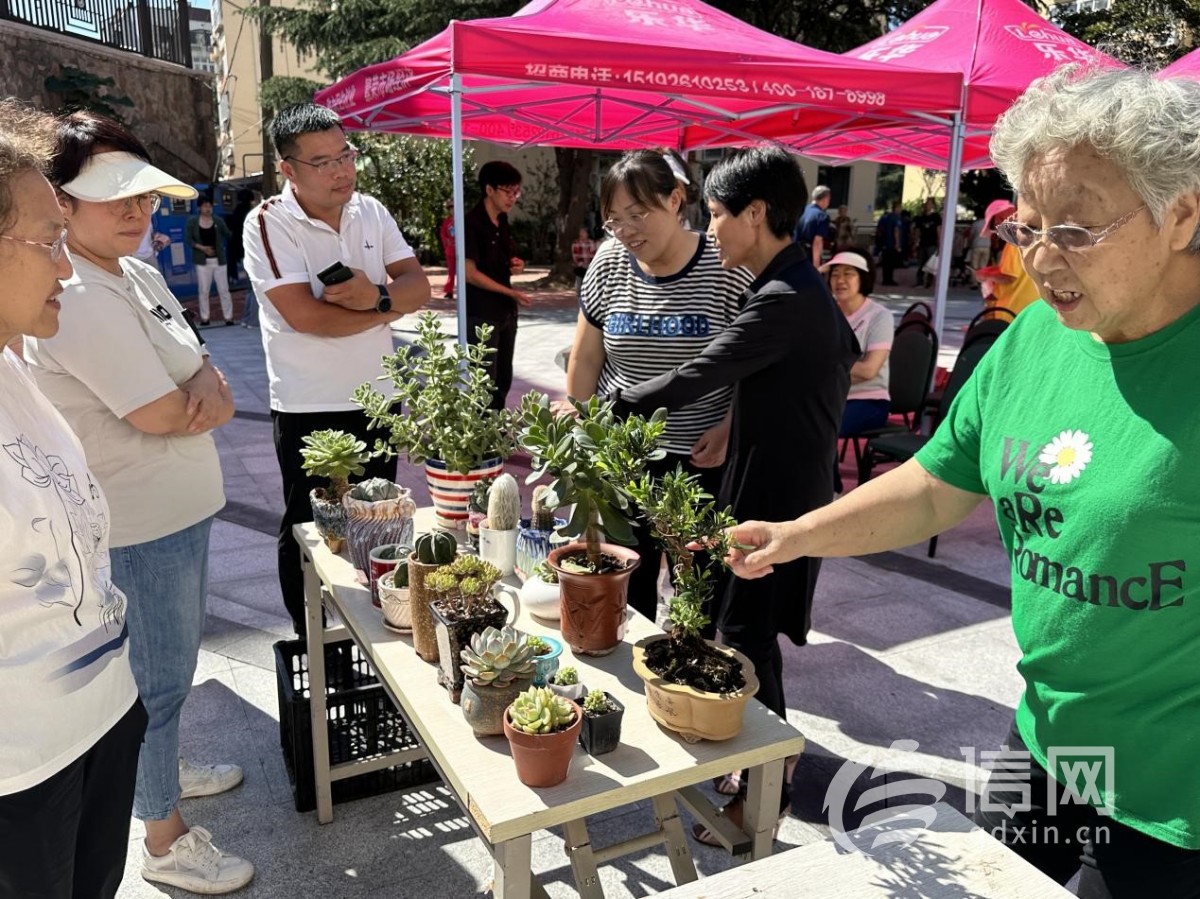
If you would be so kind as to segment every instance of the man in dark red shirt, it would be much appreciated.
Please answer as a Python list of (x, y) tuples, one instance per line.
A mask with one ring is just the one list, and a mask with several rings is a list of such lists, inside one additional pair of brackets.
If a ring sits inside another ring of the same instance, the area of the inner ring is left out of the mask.
[(519, 256), (509, 228), (508, 215), (521, 194), (521, 174), (515, 167), (503, 161), (491, 161), (481, 168), (478, 177), (483, 197), (465, 216), (465, 267), (468, 340), (476, 342), (476, 327), (485, 322), (494, 328), (487, 344), (496, 351), (491, 357), (492, 375), (496, 385), (491, 404), (492, 408), (503, 409), (512, 381), (512, 364), (517, 330), (518, 308), (532, 303), (528, 295), (511, 287), (511, 276), (524, 271), (524, 262)]

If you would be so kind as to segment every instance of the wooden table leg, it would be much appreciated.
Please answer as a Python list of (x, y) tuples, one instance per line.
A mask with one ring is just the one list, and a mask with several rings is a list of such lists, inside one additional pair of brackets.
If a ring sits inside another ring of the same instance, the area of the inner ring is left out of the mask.
[(676, 885), (680, 885), (697, 880), (698, 876), (688, 842), (673, 794), (654, 796), (652, 801), (658, 827), (665, 835), (665, 842)]
[(302, 546), (302, 566), (305, 596), (307, 628), (307, 643), (313, 769), (318, 822), (324, 824), (333, 820), (327, 713), (323, 615), (323, 595), (321, 583), (308, 552)]
[(577, 889), (581, 899), (603, 899), (603, 891), (594, 854), (591, 845), (586, 823), (582, 818), (564, 824), (566, 850), (572, 867)]
[(491, 848), (493, 859), (493, 899), (547, 899), (547, 895), (539, 883), (533, 879), (531, 867), (531, 835), (524, 835), (505, 842), (494, 844)]
[(750, 769), (747, 796), (743, 809), (743, 829), (752, 841), (750, 857), (756, 859), (768, 857), (772, 853), (774, 827), (778, 820), (780, 796), (783, 782), (784, 760), (778, 759)]

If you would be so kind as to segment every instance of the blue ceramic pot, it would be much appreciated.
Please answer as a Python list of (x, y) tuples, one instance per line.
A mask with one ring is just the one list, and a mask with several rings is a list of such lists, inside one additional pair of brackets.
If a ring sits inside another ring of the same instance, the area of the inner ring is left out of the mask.
[(541, 637), (551, 648), (551, 652), (535, 657), (535, 672), (533, 680), (533, 686), (545, 686), (557, 671), (559, 667), (563, 646), (558, 639), (547, 636)]
[[(551, 548), (570, 542), (568, 538), (559, 536), (552, 530), (538, 530), (530, 527), (530, 519), (526, 518), (520, 521), (516, 542), (515, 571), (523, 583), (531, 576), (534, 567), (546, 560)], [(564, 527), (567, 523), (566, 519), (555, 518), (555, 528)]]

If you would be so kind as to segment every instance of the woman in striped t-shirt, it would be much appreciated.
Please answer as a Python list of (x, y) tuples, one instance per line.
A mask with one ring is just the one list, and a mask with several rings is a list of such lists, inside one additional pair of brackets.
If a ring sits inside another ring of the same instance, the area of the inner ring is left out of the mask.
[[(686, 229), (680, 213), (689, 200), (699, 199), (678, 156), (668, 152), (643, 150), (628, 152), (605, 175), (600, 193), (606, 233), (617, 239), (604, 242), (589, 267), (583, 283), (577, 327), (567, 375), (567, 395), (581, 400), (626, 389), (672, 370), (698, 355), (735, 319), (741, 296), (752, 278), (745, 269), (723, 270), (711, 241), (704, 234)], [(668, 455), (650, 466), (652, 474), (660, 475), (680, 464), (701, 476), (704, 487), (715, 496), (719, 488), (726, 443), (732, 386), (723, 386), (670, 413), (661, 445)], [(661, 556), (646, 526), (637, 529), (642, 563), (630, 579), (629, 604), (650, 619), (656, 617)]]

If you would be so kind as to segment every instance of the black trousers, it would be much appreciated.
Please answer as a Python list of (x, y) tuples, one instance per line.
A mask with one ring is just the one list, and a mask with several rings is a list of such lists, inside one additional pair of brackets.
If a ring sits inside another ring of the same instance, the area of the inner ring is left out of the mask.
[(129, 832), (139, 751), (148, 717), (139, 699), (123, 717), (85, 754), (45, 781), (19, 793), (0, 796), (0, 896), (27, 899), (113, 899), (123, 877), (129, 846)]
[(494, 321), (479, 317), (468, 316), (467, 321), (469, 342), (473, 344), (478, 343), (476, 327), (481, 324), (490, 324), (493, 330), (486, 345), (496, 351), (489, 358), (489, 372), (496, 385), (489, 408), (500, 410), (505, 408), (507, 396), (511, 388), (513, 379), (513, 362), (517, 332), (518, 316), (514, 314), (503, 321)]
[(882, 281), (882, 285), (895, 285), (895, 269), (900, 266), (901, 261), (900, 256), (900, 251), (895, 249), (884, 249), (881, 254)]
[[(640, 519), (634, 530), (637, 542), (634, 548), (640, 556), (640, 564), (630, 577), (628, 596), (628, 604), (651, 621), (655, 620), (658, 602), (658, 581), (663, 553), (658, 543), (654, 540), (651, 527)], [(699, 468), (691, 464), (689, 456), (669, 452), (663, 459), (650, 462), (647, 467), (648, 473), (658, 478), (681, 464), (686, 471), (700, 476), (702, 487), (714, 497), (718, 495), (724, 467), (708, 468)], [(706, 554), (698, 554), (697, 562), (702, 565), (711, 564)], [(716, 632), (710, 625), (710, 632), (704, 636), (711, 636)]]
[[(278, 535), (278, 571), (283, 600), (298, 635), (306, 635), (306, 616), (300, 550), (292, 535), (293, 525), (313, 520), (309, 494), (313, 488), (328, 485), (325, 479), (312, 477), (303, 470), (300, 451), (303, 447), (302, 439), (313, 431), (323, 429), (342, 430), (355, 435), (372, 447), (376, 437), (385, 437), (384, 432), (368, 430), (368, 417), (361, 410), (350, 410), (308, 413), (289, 413), (272, 410), (274, 442), (283, 482), (284, 508)], [(397, 458), (388, 460), (377, 458), (366, 463), (363, 479), (378, 477), (394, 481), (397, 473)]]
[[(996, 760), (993, 780), (989, 782), (981, 802), (974, 815), (976, 823), (1051, 878), (1064, 884), (1081, 871), (1077, 895), (1083, 899), (1195, 899), (1200, 896), (1200, 851), (1179, 848), (1121, 824), (1071, 796), (1030, 756), (1014, 760)], [(1014, 723), (1004, 745), (1005, 750), (1028, 752)], [(1056, 791), (1056, 810), (1049, 813), (1049, 788)], [(1179, 784), (1181, 789), (1192, 789), (1194, 785)], [(1124, 764), (1137, 764), (1132, 758)]]

